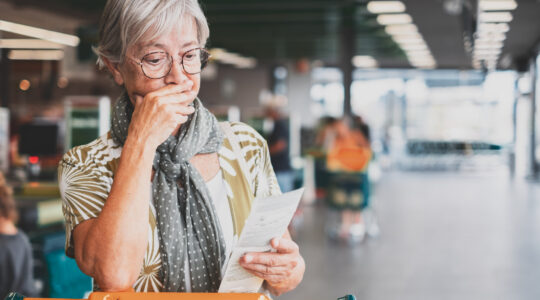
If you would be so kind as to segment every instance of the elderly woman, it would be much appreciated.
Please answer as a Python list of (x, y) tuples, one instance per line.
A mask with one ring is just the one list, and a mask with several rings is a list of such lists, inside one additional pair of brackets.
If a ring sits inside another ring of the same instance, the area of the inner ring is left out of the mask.
[[(280, 193), (270, 162), (266, 142), (251, 128), (241, 122), (222, 126), (197, 97), (200, 86), (200, 73), (210, 57), (203, 47), (210, 33), (205, 18), (196, 0), (109, 0), (105, 6), (100, 28), (100, 39), (96, 51), (99, 56), (98, 64), (108, 69), (116, 83), (125, 89), (114, 106), (111, 131), (93, 142), (70, 150), (63, 158), (59, 167), (59, 177), (66, 223), (66, 253), (75, 258), (82, 271), (95, 279), (96, 290), (118, 291), (132, 288), (136, 291), (215, 292), (219, 286), (224, 264), (236, 236), (240, 234), (253, 199)], [(297, 246), (287, 233), (282, 237), (276, 237), (270, 243), (276, 251), (267, 253), (246, 253), (239, 263), (249, 272), (265, 280), (265, 287), (276, 295), (292, 290), (302, 280), (305, 265)]]

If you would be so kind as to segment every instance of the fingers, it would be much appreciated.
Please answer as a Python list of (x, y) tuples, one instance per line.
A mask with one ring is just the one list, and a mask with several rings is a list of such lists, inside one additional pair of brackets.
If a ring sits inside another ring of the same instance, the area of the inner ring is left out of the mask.
[(164, 87), (157, 90), (151, 92), (146, 95), (145, 98), (147, 100), (166, 97), (171, 96), (176, 96), (179, 98), (171, 98), (179, 103), (183, 103), (190, 102), (194, 99), (196, 95), (192, 88), (193, 84), (190, 80), (185, 83), (181, 84), (169, 84)]
[(273, 248), (279, 253), (292, 253), (300, 251), (298, 246), (295, 242), (290, 239), (284, 238), (273, 238), (270, 243)]
[(274, 283), (283, 281), (283, 276), (279, 275), (271, 275), (260, 272), (250, 270), (246, 270), (250, 273), (258, 277), (267, 281), (267, 282)]
[(262, 274), (269, 275), (289, 276), (291, 272), (291, 268), (287, 266), (272, 266), (261, 264), (247, 264), (242, 266), (248, 271), (257, 272)]
[(141, 96), (137, 94), (133, 95), (135, 96), (135, 107), (139, 106), (142, 102), (144, 98)]
[(173, 94), (162, 96), (160, 96), (158, 100), (160, 104), (172, 104), (186, 106), (192, 102), (196, 96), (194, 92), (188, 92), (184, 93), (178, 94)]
[(279, 253), (270, 253), (248, 253), (240, 259), (240, 264), (244, 266), (257, 264), (261, 265), (265, 265), (271, 267), (293, 267), (296, 265), (295, 260), (296, 255), (291, 255)]

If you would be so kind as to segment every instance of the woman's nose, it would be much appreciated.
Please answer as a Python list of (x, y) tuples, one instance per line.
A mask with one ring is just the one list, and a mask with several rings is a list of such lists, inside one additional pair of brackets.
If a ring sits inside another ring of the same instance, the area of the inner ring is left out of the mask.
[(168, 84), (178, 84), (183, 82), (189, 78), (188, 74), (185, 71), (182, 65), (182, 63), (179, 59), (175, 59), (172, 63), (171, 69), (169, 73), (165, 78), (166, 79)]

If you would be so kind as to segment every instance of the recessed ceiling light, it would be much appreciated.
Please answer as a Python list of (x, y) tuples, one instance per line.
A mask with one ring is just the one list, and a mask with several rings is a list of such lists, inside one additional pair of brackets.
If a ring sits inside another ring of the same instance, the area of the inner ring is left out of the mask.
[(400, 1), (370, 1), (367, 6), (367, 10), (371, 13), (375, 14), (388, 13), (401, 13), (405, 11), (405, 5)]
[(412, 23), (412, 19), (410, 15), (406, 14), (382, 14), (377, 17), (377, 22), (382, 25), (387, 25), (404, 24), (408, 24)]
[(510, 0), (480, 0), (479, 5), (480, 9), (484, 11), (497, 11), (512, 10), (516, 9), (518, 5), (516, 1)]

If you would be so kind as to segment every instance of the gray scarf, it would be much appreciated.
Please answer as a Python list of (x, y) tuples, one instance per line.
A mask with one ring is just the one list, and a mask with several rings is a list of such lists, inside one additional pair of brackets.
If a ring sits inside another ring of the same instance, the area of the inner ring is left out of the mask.
[[(204, 107), (198, 98), (193, 102), (195, 110), (186, 123), (182, 124), (177, 137), (171, 136), (157, 148), (153, 164), (155, 174), (152, 183), (153, 195), (156, 211), (162, 262), (162, 275), (164, 292), (185, 292), (186, 281), (184, 269), (187, 255), (192, 292), (217, 292), (221, 279), (221, 268), (225, 258), (224, 241), (215, 209), (205, 182), (199, 173), (189, 161), (194, 155), (217, 152), (224, 140), (217, 119)], [(115, 142), (123, 145), (127, 137), (129, 125), (134, 108), (125, 92), (117, 101), (113, 111), (112, 124), (112, 136)]]

